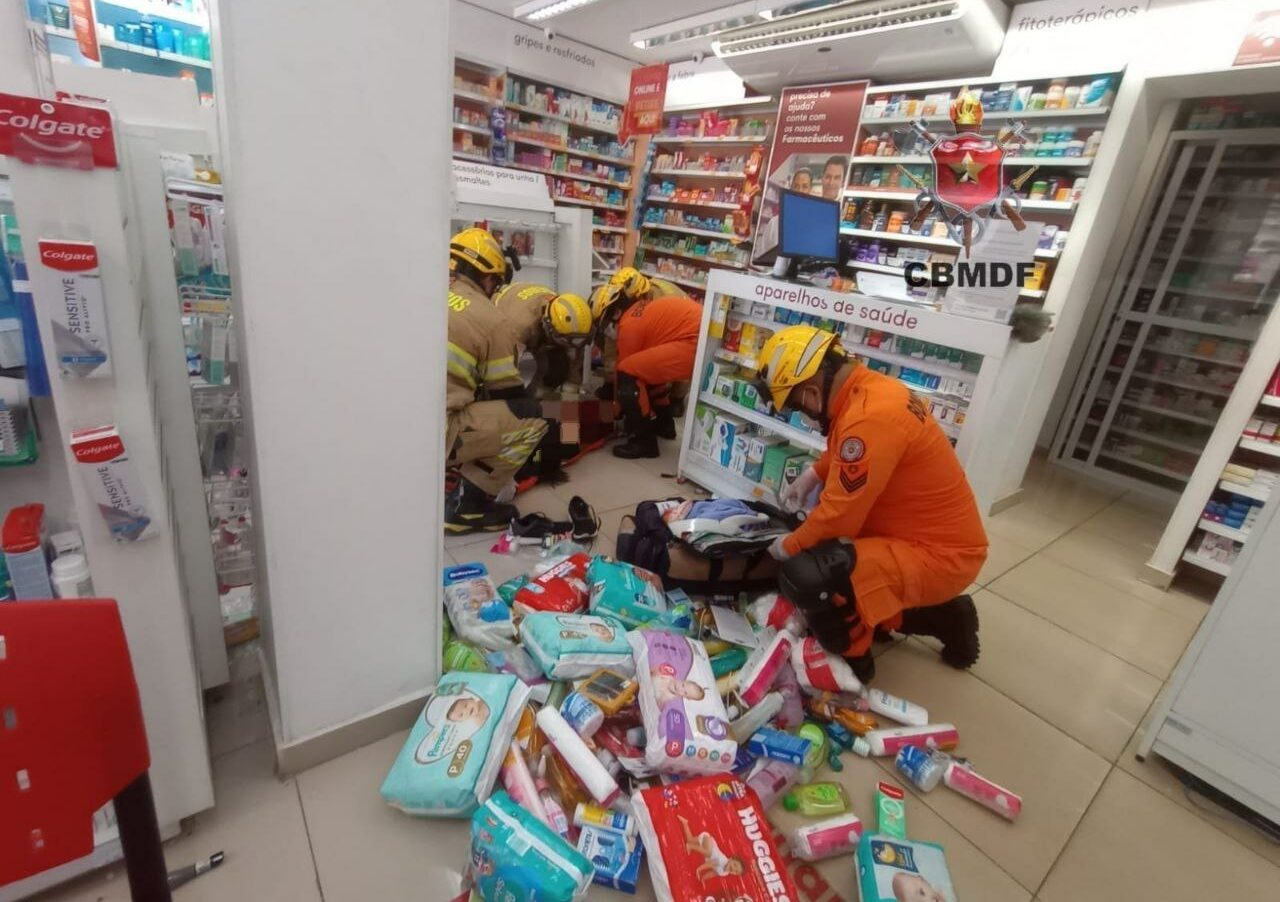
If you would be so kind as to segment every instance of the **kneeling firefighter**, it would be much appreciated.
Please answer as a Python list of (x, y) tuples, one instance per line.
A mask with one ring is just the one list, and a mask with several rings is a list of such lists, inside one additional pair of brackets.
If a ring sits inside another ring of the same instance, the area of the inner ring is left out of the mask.
[(829, 651), (844, 656), (864, 680), (875, 674), (870, 645), (876, 629), (936, 637), (943, 643), (942, 658), (956, 668), (969, 668), (979, 656), (978, 619), (973, 599), (961, 592), (974, 581), (986, 558), (988, 541), (974, 496), (952, 446), (923, 401), (898, 380), (873, 371), (845, 352), (834, 334), (808, 325), (781, 329), (764, 344), (759, 357), (759, 380), (777, 410), (799, 410), (820, 422), (827, 437), (827, 451), (779, 496), (785, 509), (801, 510), (816, 496), (816, 504), (798, 529), (776, 540), (769, 551), (780, 563), (779, 588), (805, 615), (814, 634)]
[[(511, 279), (512, 267), (500, 245), (487, 230), (469, 227), (451, 238), (447, 363), (447, 465), (456, 476), (446, 494), (444, 523), (447, 532), (456, 533), (504, 529), (519, 512), (510, 502), (515, 492), (514, 476), (538, 447), (548, 429), (538, 403), (525, 395), (504, 318), (492, 298)], [(517, 396), (507, 399), (494, 398), (491, 392), (514, 386), (521, 388)]]
[(691, 380), (703, 308), (686, 296), (651, 296), (655, 290), (646, 276), (627, 267), (596, 292), (591, 309), (599, 332), (616, 340), (616, 370), (614, 398), (624, 418), (624, 430), (631, 438), (613, 449), (614, 456), (629, 459), (659, 457), (658, 438), (674, 439), (676, 434), (672, 400), (673, 386)]

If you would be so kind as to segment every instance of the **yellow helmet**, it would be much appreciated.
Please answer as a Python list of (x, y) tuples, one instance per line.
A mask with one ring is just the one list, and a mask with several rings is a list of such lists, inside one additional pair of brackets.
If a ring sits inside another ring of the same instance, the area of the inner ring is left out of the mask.
[[(452, 237), (449, 245), (450, 261), (449, 267), (451, 273), (459, 271), (459, 267), (464, 264), (480, 275), (498, 275), (508, 282), (511, 275), (511, 266), (501, 246), (491, 233), (484, 229), (476, 227), (471, 227), (463, 230)], [(467, 274), (464, 267), (463, 273)]]
[(591, 307), (585, 299), (573, 293), (562, 293), (550, 300), (544, 312), (543, 323), (545, 333), (555, 343), (572, 347), (579, 347), (586, 344), (591, 338), (593, 317)]
[(623, 296), (632, 301), (649, 292), (652, 286), (648, 277), (634, 267), (624, 267), (615, 273), (610, 279), (608, 284), (619, 288)]
[(834, 333), (805, 325), (798, 325), (782, 329), (772, 335), (764, 344), (758, 357), (758, 377), (769, 392), (776, 410), (782, 410), (792, 389), (817, 374), (829, 349), (839, 346)]
[(602, 322), (606, 313), (622, 296), (621, 288), (610, 283), (605, 283), (597, 288), (592, 297), (591, 304), (591, 311), (593, 319), (596, 323)]

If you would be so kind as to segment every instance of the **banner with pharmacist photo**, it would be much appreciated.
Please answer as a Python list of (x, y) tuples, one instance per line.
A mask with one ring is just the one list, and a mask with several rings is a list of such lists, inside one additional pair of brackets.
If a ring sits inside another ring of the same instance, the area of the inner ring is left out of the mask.
[(768, 177), (764, 184), (759, 213), (755, 227), (752, 263), (767, 264), (776, 259), (779, 241), (778, 214), (782, 190), (799, 191), (839, 202), (842, 198), (869, 82), (864, 80), (784, 89), (781, 94), (778, 117), (770, 152)]

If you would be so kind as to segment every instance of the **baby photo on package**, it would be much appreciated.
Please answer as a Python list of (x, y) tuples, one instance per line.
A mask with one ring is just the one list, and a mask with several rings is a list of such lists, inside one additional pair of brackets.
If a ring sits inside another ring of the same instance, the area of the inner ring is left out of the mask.
[(583, 614), (560, 614), (541, 612), (527, 615), (520, 624), (521, 642), (547, 677), (556, 680), (585, 678), (603, 666), (628, 674), (633, 671), (632, 652), (626, 637), (625, 627), (616, 619)]
[(447, 568), (444, 572), (444, 600), (447, 613), (455, 631), (462, 639), (490, 650), (509, 648), (514, 645), (515, 632), (511, 611), (498, 592), (484, 565), (479, 563), (470, 563)]
[(898, 839), (884, 834), (863, 836), (858, 848), (857, 861), (861, 902), (958, 902), (947, 865), (943, 847), (934, 843)]

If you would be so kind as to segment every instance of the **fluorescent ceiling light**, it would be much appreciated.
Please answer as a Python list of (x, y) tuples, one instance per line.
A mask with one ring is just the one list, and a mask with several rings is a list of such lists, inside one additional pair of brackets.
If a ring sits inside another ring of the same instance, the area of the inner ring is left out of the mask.
[(542, 21), (592, 3), (597, 0), (533, 0), (517, 7), (512, 14), (517, 18), (526, 19), (530, 21)]
[(742, 2), (637, 31), (630, 35), (631, 44), (638, 49), (650, 49), (709, 39), (727, 31), (835, 5), (842, 0), (801, 0), (789, 3), (784, 0), (751, 0), (751, 2)]

